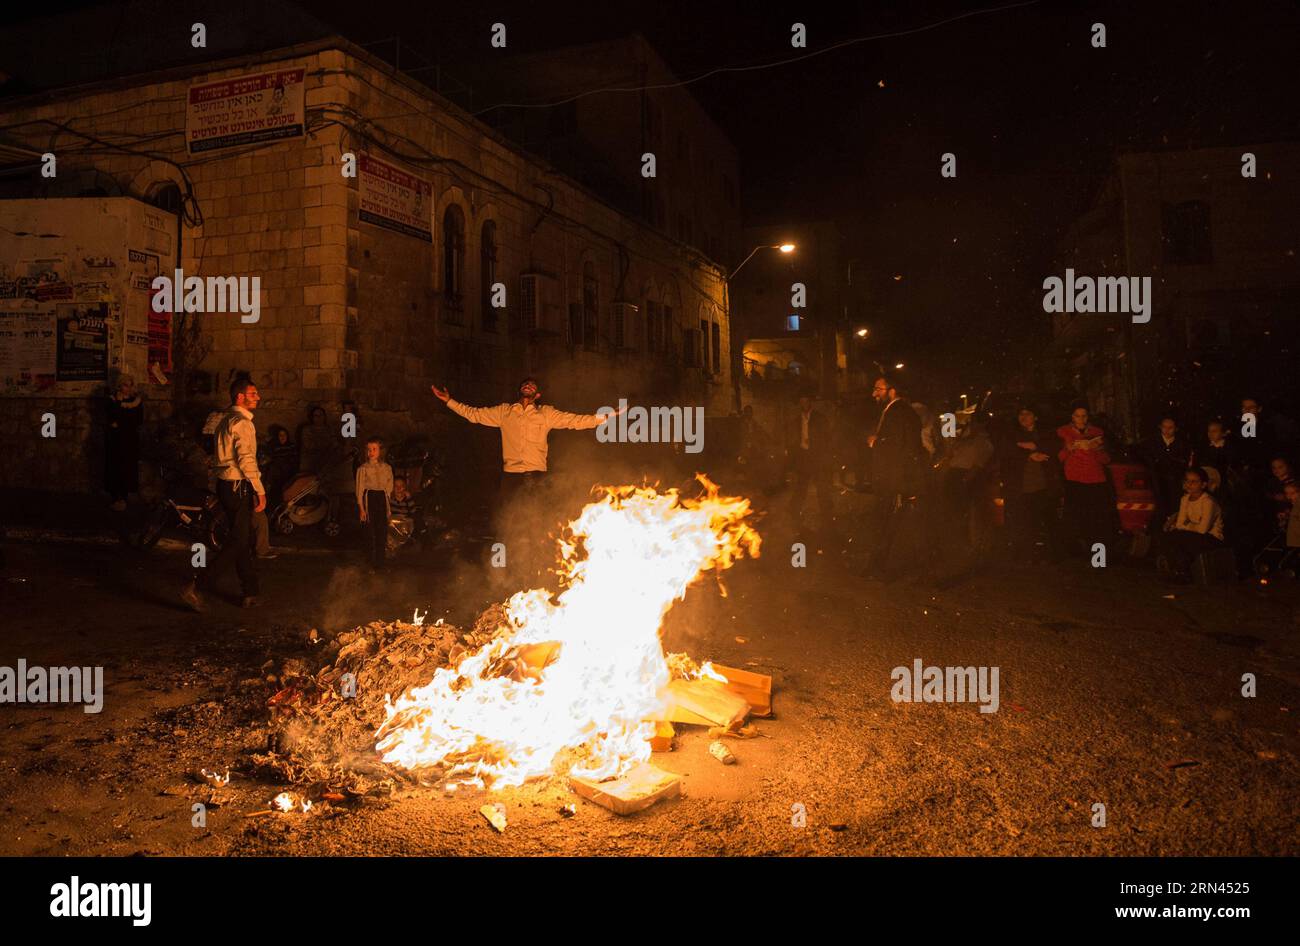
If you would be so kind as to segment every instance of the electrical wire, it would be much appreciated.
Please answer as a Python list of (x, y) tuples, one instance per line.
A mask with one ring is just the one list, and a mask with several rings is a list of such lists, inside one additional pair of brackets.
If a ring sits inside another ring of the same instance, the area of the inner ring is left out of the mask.
[(607, 93), (628, 93), (678, 88), (686, 86), (723, 73), (740, 73), (779, 67), (797, 63), (847, 47), (867, 42), (903, 37), (933, 30), (971, 17), (1003, 12), (1007, 10), (1035, 5), (1039, 0), (1025, 0), (1001, 6), (971, 11), (928, 24), (920, 27), (847, 39), (818, 50), (770, 62), (744, 66), (728, 66), (716, 67), (691, 78), (670, 82), (627, 87), (608, 87), (582, 92), (560, 100), (544, 103), (500, 103), (474, 113), (476, 117), (501, 108), (552, 108), (592, 95)]

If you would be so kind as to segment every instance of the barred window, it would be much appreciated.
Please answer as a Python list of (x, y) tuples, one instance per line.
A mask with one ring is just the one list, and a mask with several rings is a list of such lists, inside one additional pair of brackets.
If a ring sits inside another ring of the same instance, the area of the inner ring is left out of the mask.
[(465, 220), (463, 212), (459, 206), (453, 204), (444, 212), (443, 227), (443, 293), (449, 312), (458, 312), (463, 306), (464, 266), (465, 250)]

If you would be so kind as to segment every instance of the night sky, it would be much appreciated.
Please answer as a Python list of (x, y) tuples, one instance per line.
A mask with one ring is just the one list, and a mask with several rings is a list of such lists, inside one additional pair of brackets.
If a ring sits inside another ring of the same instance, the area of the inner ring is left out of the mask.
[[(836, 217), (847, 235), (846, 255), (868, 282), (868, 322), (882, 360), (905, 360), (926, 371), (930, 386), (990, 387), (1050, 337), (1040, 290), (1062, 233), (1088, 205), (1119, 151), (1293, 140), (1300, 136), (1293, 61), (1300, 44), (1300, 3), (1270, 2), (1248, 5), (1203, 2), (969, 3), (591, 3), (584, 2), (449, 4), (328, 0), (299, 6), (361, 43), (401, 35), (406, 65), (422, 54), (454, 74), (457, 63), (502, 53), (487, 46), (492, 22), (507, 23), (510, 55), (642, 32), (684, 79), (724, 66), (753, 66), (816, 52), (843, 40), (896, 33), (785, 65), (714, 75), (689, 86), (740, 149), (746, 223)], [(809, 27), (808, 49), (790, 48), (790, 25), (797, 20)], [(957, 179), (939, 177), (940, 154), (957, 154)], [(1107, 25), (1107, 49), (1090, 46), (1093, 22)]]

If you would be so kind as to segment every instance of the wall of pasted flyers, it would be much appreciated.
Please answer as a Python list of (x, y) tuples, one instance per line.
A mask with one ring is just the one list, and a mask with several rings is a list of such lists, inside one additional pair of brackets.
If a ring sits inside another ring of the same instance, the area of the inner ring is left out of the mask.
[(83, 395), (101, 390), (120, 372), (132, 374), (140, 385), (166, 384), (171, 370), (171, 316), (151, 313), (152, 277), (175, 267), (176, 217), (130, 198), (90, 198), (0, 202), (0, 395)]

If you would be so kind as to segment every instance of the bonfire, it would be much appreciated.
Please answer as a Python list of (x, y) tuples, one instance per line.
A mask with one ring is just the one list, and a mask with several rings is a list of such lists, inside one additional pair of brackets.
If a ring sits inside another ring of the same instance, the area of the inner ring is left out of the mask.
[[(659, 634), (666, 614), (694, 582), (731, 567), (739, 557), (759, 554), (760, 538), (749, 524), (749, 500), (719, 495), (717, 487), (702, 476), (703, 496), (685, 499), (677, 490), (607, 486), (562, 533), (559, 543), (561, 590), (556, 596), (541, 588), (519, 592), (505, 603), (501, 626), (493, 639), (433, 672), (432, 678), (385, 702), (385, 719), (375, 735), (383, 763), (412, 772), (437, 768), (446, 779), (492, 788), (518, 785), (533, 778), (563, 773), (596, 781), (616, 777), (649, 759), (656, 720), (663, 718), (670, 672)], [(536, 668), (532, 672), (503, 675), (502, 666), (519, 666), (521, 655)]]

